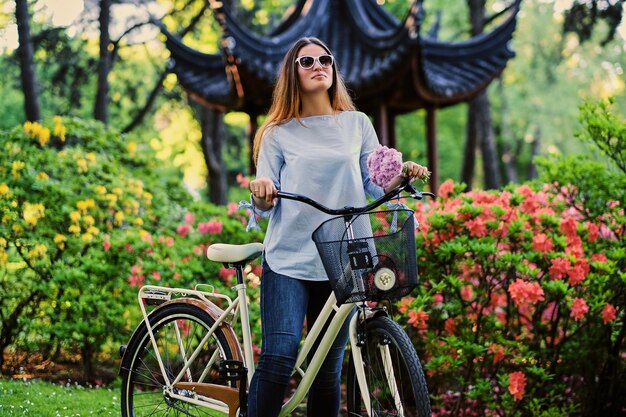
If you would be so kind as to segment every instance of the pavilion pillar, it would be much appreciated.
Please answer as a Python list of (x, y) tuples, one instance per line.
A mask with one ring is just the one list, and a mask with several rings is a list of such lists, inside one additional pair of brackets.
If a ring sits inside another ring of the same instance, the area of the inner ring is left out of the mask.
[(436, 110), (434, 106), (428, 106), (426, 109), (426, 124), (427, 146), (427, 151), (428, 167), (431, 173), (429, 184), (432, 192), (437, 192), (439, 185), (439, 180), (438, 157), (436, 137)]
[(254, 138), (258, 129), (258, 115), (255, 113), (251, 113), (249, 116), (248, 149), (249, 149), (249, 168), (248, 176), (255, 176), (256, 170), (253, 153), (254, 143)]
[(376, 111), (374, 115), (374, 125), (380, 144), (385, 146), (390, 147), (389, 116), (388, 108), (386, 104), (381, 102), (377, 105)]

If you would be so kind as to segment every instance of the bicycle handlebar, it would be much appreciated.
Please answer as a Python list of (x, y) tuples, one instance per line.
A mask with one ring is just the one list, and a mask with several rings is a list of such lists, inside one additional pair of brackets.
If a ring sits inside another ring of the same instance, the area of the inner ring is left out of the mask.
[(410, 193), (410, 197), (419, 200), (423, 199), (424, 195), (432, 198), (436, 198), (435, 194), (428, 192), (423, 192), (416, 189), (411, 183), (409, 178), (404, 178), (402, 183), (387, 193), (366, 206), (358, 207), (345, 207), (341, 209), (331, 209), (306, 196), (280, 191), (277, 192), (277, 198), (283, 198), (297, 201), (305, 203), (327, 214), (334, 215), (340, 215), (355, 214), (370, 211), (395, 198), (403, 191)]

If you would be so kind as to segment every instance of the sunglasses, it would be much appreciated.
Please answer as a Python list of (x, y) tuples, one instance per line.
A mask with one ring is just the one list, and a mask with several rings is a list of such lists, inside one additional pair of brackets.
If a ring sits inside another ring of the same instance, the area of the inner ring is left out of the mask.
[(314, 67), (316, 60), (322, 68), (327, 68), (333, 65), (333, 55), (324, 54), (317, 57), (309, 56), (301, 56), (294, 61), (299, 64), (303, 69), (310, 69)]

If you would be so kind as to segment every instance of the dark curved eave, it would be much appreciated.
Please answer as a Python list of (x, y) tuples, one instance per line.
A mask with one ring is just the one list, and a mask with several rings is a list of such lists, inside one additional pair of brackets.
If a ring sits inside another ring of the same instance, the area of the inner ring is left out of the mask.
[(515, 54), (511, 46), (511, 41), (516, 25), (517, 7), (505, 22), (491, 32), (482, 34), (467, 41), (455, 43), (443, 42), (428, 38), (422, 38), (420, 42), (420, 60), (421, 72), (417, 78), (418, 88), (432, 101), (444, 104), (458, 101), (483, 88), (492, 80), (500, 74), (508, 62)]
[(170, 71), (176, 74), (181, 85), (197, 99), (215, 107), (234, 107), (237, 102), (237, 96), (225, 70), (225, 62), (222, 54), (205, 54), (192, 49), (185, 45), (175, 36), (161, 26), (161, 31), (166, 37), (166, 46), (171, 53), (169, 67)]
[(282, 27), (280, 32), (272, 36), (260, 36), (252, 33), (243, 27), (232, 17), (227, 8), (221, 6), (218, 11), (225, 35), (229, 53), (234, 57), (240, 72), (258, 81), (273, 84), (284, 54), (293, 43), (302, 36), (315, 36), (328, 43), (340, 67), (348, 70), (342, 74), (346, 82), (352, 89), (375, 84), (386, 77), (392, 77), (396, 66), (401, 62), (408, 62), (410, 46), (417, 43), (417, 39), (409, 37), (406, 25), (408, 17), (403, 24), (388, 14), (377, 23), (377, 29), (369, 32), (364, 29), (372, 23), (372, 17), (379, 17), (386, 12), (373, 0), (314, 0), (306, 14), (297, 19), (289, 15), (288, 19), (292, 22), (290, 27)]

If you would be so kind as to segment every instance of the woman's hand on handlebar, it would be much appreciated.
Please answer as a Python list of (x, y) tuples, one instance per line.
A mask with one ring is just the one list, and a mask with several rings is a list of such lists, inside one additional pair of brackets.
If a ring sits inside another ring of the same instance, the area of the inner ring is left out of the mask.
[(396, 187), (402, 183), (403, 178), (410, 178), (411, 182), (415, 179), (424, 177), (428, 177), (430, 173), (427, 167), (423, 166), (411, 161), (408, 161), (403, 164), (402, 174), (395, 178), (384, 190), (386, 193), (392, 190)]
[(261, 177), (251, 181), (249, 185), (250, 192), (251, 192), (256, 206), (263, 210), (269, 209), (275, 205), (274, 201), (276, 197), (277, 190), (272, 180), (266, 177)]

